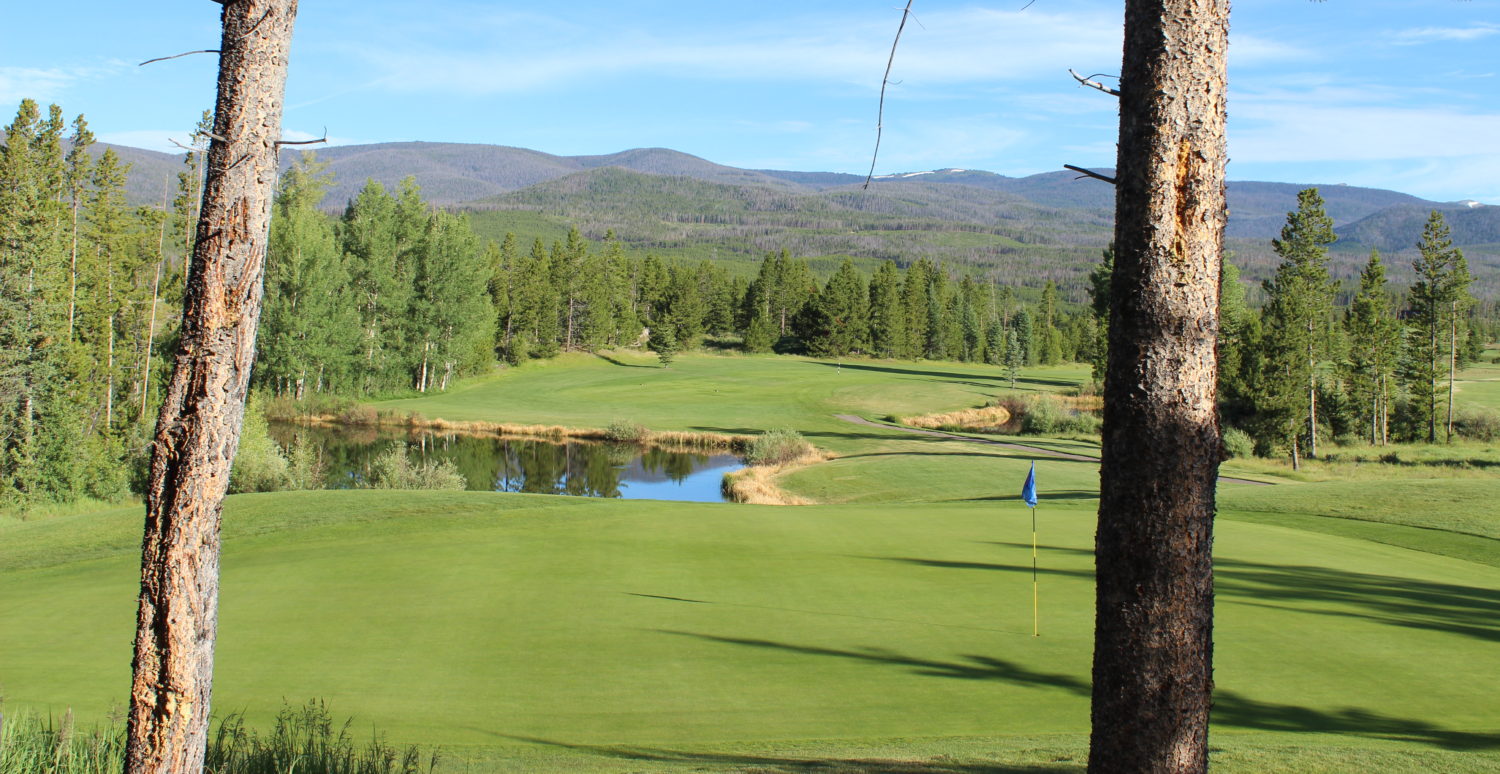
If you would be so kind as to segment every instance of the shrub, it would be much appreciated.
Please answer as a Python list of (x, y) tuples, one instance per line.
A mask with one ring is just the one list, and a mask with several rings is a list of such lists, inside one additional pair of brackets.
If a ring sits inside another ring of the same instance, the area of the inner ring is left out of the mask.
[(1253, 456), (1255, 451), (1255, 441), (1247, 432), (1235, 427), (1227, 427), (1223, 430), (1222, 439), (1225, 451), (1228, 457), (1241, 459)]
[(347, 425), (373, 425), (379, 422), (378, 412), (371, 406), (360, 404), (351, 404), (338, 413), (338, 421)]
[(320, 447), (308, 439), (305, 434), (299, 434), (295, 437), (290, 451), (286, 456), (288, 461), (287, 478), (287, 489), (306, 490), (322, 489), (324, 485), (325, 464)]
[(288, 487), (288, 460), (274, 440), (269, 436), (269, 427), (258, 396), (252, 395), (246, 405), (243, 425), (236, 454), (232, 466), (228, 492), (236, 493), (279, 491)]
[(761, 434), (751, 445), (745, 456), (746, 462), (751, 465), (777, 465), (791, 462), (812, 453), (815, 449), (797, 431), (790, 429), (777, 429)]
[(370, 474), (365, 488), (380, 489), (424, 490), (464, 490), (467, 485), (466, 479), (450, 460), (430, 460), (415, 464), (407, 454), (404, 443), (397, 442), (392, 444), (372, 462)]
[(606, 427), (605, 434), (609, 440), (625, 442), (641, 442), (651, 433), (647, 428), (640, 424), (617, 418)]
[(1465, 408), (1457, 410), (1455, 418), (1455, 432), (1462, 437), (1484, 441), (1493, 441), (1500, 437), (1500, 415), (1491, 410), (1480, 408)]
[(1098, 434), (1102, 421), (1097, 415), (1077, 411), (1065, 406), (1055, 395), (1032, 395), (1018, 405), (1020, 433), (1030, 435)]

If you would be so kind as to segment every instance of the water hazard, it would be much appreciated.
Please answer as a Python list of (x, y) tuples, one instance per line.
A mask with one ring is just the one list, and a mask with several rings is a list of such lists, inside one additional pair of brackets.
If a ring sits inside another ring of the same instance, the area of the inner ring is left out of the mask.
[(272, 422), (271, 435), (287, 451), (299, 435), (320, 450), (326, 488), (356, 488), (369, 479), (374, 460), (395, 445), (402, 446), (413, 463), (448, 461), (461, 473), (469, 490), (618, 498), (710, 502), (722, 502), (721, 483), (724, 474), (742, 466), (740, 458), (732, 454), (684, 452), (631, 444), (571, 440), (558, 442), (436, 433), (410, 433), (396, 429), (311, 427)]

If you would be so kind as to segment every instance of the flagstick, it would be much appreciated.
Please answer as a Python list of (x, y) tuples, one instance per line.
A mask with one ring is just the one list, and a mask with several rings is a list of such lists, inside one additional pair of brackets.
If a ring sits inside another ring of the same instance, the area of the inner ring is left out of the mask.
[(1036, 526), (1035, 505), (1031, 509), (1032, 520), (1033, 552), (1033, 636), (1039, 636), (1038, 588), (1037, 571), (1037, 531)]

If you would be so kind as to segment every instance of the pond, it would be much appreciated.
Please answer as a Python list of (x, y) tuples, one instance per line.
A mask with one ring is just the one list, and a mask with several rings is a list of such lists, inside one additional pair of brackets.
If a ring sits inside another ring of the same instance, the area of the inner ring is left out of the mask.
[(271, 423), (271, 436), (288, 452), (298, 435), (320, 451), (326, 488), (356, 488), (369, 478), (372, 461), (395, 444), (403, 446), (412, 462), (449, 461), (464, 476), (468, 490), (722, 503), (721, 485), (723, 474), (743, 466), (739, 457), (731, 454), (682, 452), (632, 444), (574, 440), (560, 441), (490, 437), (363, 427), (313, 427), (283, 423)]

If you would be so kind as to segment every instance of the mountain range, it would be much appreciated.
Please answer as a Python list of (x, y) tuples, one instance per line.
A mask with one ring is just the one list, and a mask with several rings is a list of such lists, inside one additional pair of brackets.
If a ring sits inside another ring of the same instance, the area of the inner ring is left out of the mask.
[[(324, 206), (336, 212), (371, 178), (390, 188), (411, 175), (432, 204), (470, 212), (480, 234), (497, 239), (507, 231), (549, 242), (574, 224), (594, 239), (612, 230), (630, 247), (673, 257), (718, 259), (748, 267), (766, 251), (786, 248), (827, 272), (845, 256), (867, 266), (887, 257), (903, 264), (923, 255), (984, 272), (1006, 283), (1033, 288), (1052, 278), (1072, 297), (1082, 296), (1086, 272), (1110, 238), (1114, 191), (1108, 184), (1062, 171), (1015, 178), (980, 170), (944, 169), (879, 176), (865, 190), (861, 176), (840, 173), (740, 169), (665, 148), (634, 149), (606, 155), (563, 156), (499, 145), (402, 142), (322, 148), (315, 153), (334, 178)], [(1477, 295), (1500, 297), (1500, 208), (1467, 202), (1435, 202), (1390, 190), (1326, 184), (1318, 186), (1341, 239), (1332, 248), (1334, 277), (1352, 278), (1372, 247), (1387, 253), (1394, 281), (1402, 282), (1429, 212), (1442, 210), (1475, 275)], [(1277, 261), (1269, 246), (1306, 184), (1230, 181), (1227, 246), (1248, 279), (1265, 279)], [(159, 200), (164, 182), (182, 169), (182, 156), (105, 144), (132, 165), (128, 194), (142, 204)], [(283, 162), (289, 166), (302, 154), (288, 151)]]

